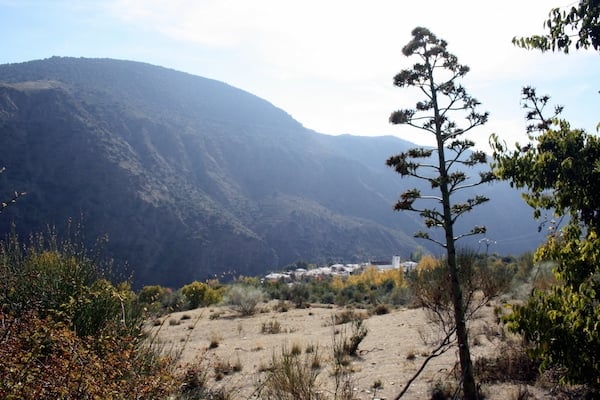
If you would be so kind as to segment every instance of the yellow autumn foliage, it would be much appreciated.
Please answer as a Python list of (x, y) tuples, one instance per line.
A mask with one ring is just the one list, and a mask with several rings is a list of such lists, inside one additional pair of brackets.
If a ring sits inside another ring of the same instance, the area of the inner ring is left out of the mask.
[(425, 271), (434, 269), (440, 266), (440, 261), (436, 258), (430, 255), (426, 255), (421, 258), (416, 268), (417, 271)]
[(361, 284), (361, 283), (369, 287), (381, 286), (385, 282), (390, 280), (393, 281), (396, 287), (401, 287), (405, 286), (404, 275), (402, 269), (393, 269), (381, 271), (374, 266), (368, 266), (361, 274), (348, 276), (345, 280), (338, 276), (336, 276), (332, 279), (331, 286), (334, 289), (339, 290), (349, 286), (355, 286)]

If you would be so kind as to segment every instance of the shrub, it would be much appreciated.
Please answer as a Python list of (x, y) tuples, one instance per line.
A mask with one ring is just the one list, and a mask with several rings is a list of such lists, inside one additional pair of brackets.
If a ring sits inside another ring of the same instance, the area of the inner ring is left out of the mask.
[(223, 288), (219, 286), (219, 287), (214, 286), (216, 287), (211, 286), (210, 280), (204, 296), (204, 305), (208, 306), (219, 303), (223, 300)]
[(534, 260), (534, 256), (532, 252), (527, 252), (519, 257), (517, 269), (514, 279), (518, 281), (524, 282), (528, 280), (535, 265)]
[(42, 318), (50, 317), (55, 320), (67, 323), (80, 336), (95, 335), (108, 325), (115, 323), (125, 328), (130, 327), (137, 329), (137, 325), (141, 322), (141, 310), (128, 283), (124, 282), (116, 286), (103, 277), (109, 266), (89, 257), (82, 245), (76, 244), (69, 239), (60, 241), (54, 233), (34, 235), (26, 246), (22, 247), (17, 237), (10, 237), (0, 243), (0, 301), (4, 312), (16, 315), (29, 311), (34, 311)]
[(348, 347), (346, 343), (348, 342), (346, 330), (337, 330), (334, 326), (332, 337), (332, 350), (333, 354), (332, 361), (332, 373), (335, 383), (334, 399), (347, 400), (352, 400), (355, 398), (353, 388), (354, 386), (352, 381), (349, 356), (344, 349)]
[(218, 335), (214, 333), (212, 333), (209, 339), (209, 349), (214, 349), (220, 346), (221, 337)]
[(194, 309), (202, 306), (206, 306), (220, 302), (223, 299), (220, 290), (212, 288), (208, 285), (201, 282), (195, 281), (185, 286), (180, 290), (188, 302), (189, 308)]
[(236, 372), (240, 372), (242, 369), (242, 365), (239, 359), (235, 362), (237, 363), (226, 362), (222, 360), (217, 360), (213, 366), (215, 374), (215, 380), (219, 381), (223, 379), (224, 376), (232, 374)]
[(267, 375), (261, 388), (261, 392), (262, 398), (284, 400), (314, 400), (320, 398), (319, 391), (319, 386), (317, 380), (319, 373), (319, 368), (317, 367), (320, 363), (318, 352), (306, 354), (304, 357), (283, 347), (280, 354), (273, 354), (271, 366), (265, 370)]
[(344, 360), (346, 356), (356, 356), (360, 344), (368, 334), (368, 330), (363, 319), (355, 319), (349, 323), (349, 333), (348, 330), (348, 326), (344, 326), (338, 333), (337, 336), (334, 331), (333, 342), (333, 347), (334, 357), (342, 366), (348, 362)]
[(458, 398), (457, 394), (459, 390), (453, 383), (449, 382), (445, 382), (437, 381), (430, 391), (431, 395), (431, 400), (445, 400)]
[(291, 354), (296, 356), (301, 354), (302, 352), (300, 344), (294, 343), (291, 348), (290, 352)]
[(272, 320), (272, 321), (262, 323), (261, 332), (261, 333), (266, 334), (277, 334), (282, 332), (282, 327), (280, 323), (276, 320)]
[(288, 303), (284, 300), (279, 300), (277, 304), (273, 307), (274, 311), (283, 312), (281, 313), (289, 311), (289, 308)]
[(0, 346), (0, 392), (4, 398), (27, 399), (61, 398), (65, 399), (96, 398), (129, 399), (134, 392), (139, 399), (164, 398), (175, 389), (176, 378), (170, 373), (170, 362), (166, 359), (161, 359), (154, 356), (152, 351), (136, 338), (131, 336), (122, 336), (107, 328), (103, 329), (101, 342), (94, 336), (80, 337), (65, 323), (56, 321), (50, 317), (40, 318), (35, 311), (29, 311), (20, 318), (3, 314), (4, 327), (0, 328), (1, 341)]
[(308, 353), (314, 353), (316, 350), (317, 349), (315, 345), (311, 344), (308, 344), (305, 349), (305, 352)]
[(333, 318), (333, 324), (336, 325), (343, 324), (354, 321), (359, 320), (367, 319), (367, 315), (363, 312), (358, 312), (352, 309), (346, 309), (342, 311), (335, 314)]
[(181, 289), (174, 291), (168, 287), (165, 295), (161, 302), (162, 309), (159, 311), (168, 313), (169, 312), (175, 312), (183, 310), (186, 300), (181, 292)]
[(193, 365), (187, 367), (183, 374), (182, 384), (178, 393), (174, 398), (174, 400), (199, 400), (203, 399), (220, 400), (228, 400), (233, 398), (231, 393), (223, 388), (217, 389), (213, 389), (208, 386), (208, 370), (202, 365)]
[(351, 356), (356, 356), (360, 344), (367, 335), (368, 331), (363, 319), (358, 319), (351, 322), (350, 335), (348, 339), (343, 343), (342, 348), (345, 353)]
[(388, 305), (384, 304), (378, 304), (373, 308), (372, 313), (376, 315), (384, 315), (389, 313), (390, 311), (390, 309)]
[(373, 383), (371, 387), (373, 391), (373, 396), (374, 400), (376, 398), (376, 394), (378, 390), (382, 390), (384, 386), (382, 381), (380, 380), (382, 379), (376, 379)]
[(211, 312), (209, 315), (209, 319), (212, 320), (218, 319), (222, 316), (222, 312)]
[(224, 302), (229, 305), (234, 310), (243, 316), (247, 316), (255, 314), (257, 309), (257, 305), (264, 300), (264, 294), (262, 290), (251, 286), (239, 285), (233, 285), (230, 289)]
[(506, 344), (499, 349), (498, 355), (491, 357), (482, 357), (475, 360), (474, 367), (474, 371), (479, 381), (484, 383), (503, 382), (515, 382), (528, 383), (533, 382), (537, 379), (540, 364), (529, 357), (525, 348), (518, 345)]
[[(459, 280), (463, 297), (462, 303), (465, 308), (465, 320), (471, 319), (475, 312), (488, 303), (493, 298), (503, 293), (509, 289), (512, 276), (511, 268), (500, 262), (489, 265), (487, 258), (482, 258), (472, 251), (467, 249), (457, 251), (457, 257)], [(410, 275), (411, 287), (414, 292), (414, 301), (416, 306), (425, 308), (430, 319), (439, 326), (445, 335), (451, 332), (455, 326), (454, 310), (447, 267), (445, 260), (437, 260), (437, 264), (433, 263), (435, 259), (428, 257), (423, 257), (417, 268), (416, 273)]]
[(300, 309), (309, 307), (308, 303), (310, 296), (310, 292), (307, 284), (297, 283), (292, 286), (290, 292), (290, 300), (294, 303), (295, 307)]
[(397, 287), (392, 290), (387, 297), (387, 302), (395, 306), (400, 305), (406, 305), (410, 304), (413, 300), (414, 295), (411, 288), (408, 286), (404, 286), (402, 287)]
[(142, 304), (147, 307), (152, 311), (158, 311), (163, 305), (163, 303), (168, 295), (169, 289), (166, 288), (159, 285), (149, 285), (142, 287), (138, 294), (138, 301)]
[(177, 377), (171, 372), (171, 359), (157, 356), (153, 349), (148, 346), (142, 333), (142, 322), (139, 305), (127, 282), (116, 285), (104, 278), (104, 264), (90, 257), (83, 247), (68, 240), (60, 240), (52, 233), (48, 236), (36, 235), (23, 247), (15, 236), (0, 243), (0, 320), (0, 391), (3, 398), (25, 399), (44, 398), (97, 398), (128, 399), (134, 392), (139, 399), (165, 398), (175, 391)]

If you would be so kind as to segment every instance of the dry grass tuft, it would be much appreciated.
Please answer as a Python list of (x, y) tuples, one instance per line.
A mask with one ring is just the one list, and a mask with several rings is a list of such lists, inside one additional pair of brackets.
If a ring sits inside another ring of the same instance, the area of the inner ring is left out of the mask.
[(320, 386), (317, 379), (320, 371), (318, 367), (321, 363), (318, 352), (307, 354), (303, 357), (298, 353), (288, 349), (284, 346), (279, 354), (273, 354), (272, 361), (270, 366), (262, 366), (262, 369), (267, 375), (260, 390), (261, 398), (270, 398), (284, 400), (312, 400), (320, 398)]
[(506, 343), (498, 350), (496, 357), (482, 357), (475, 360), (474, 364), (474, 368), (476, 376), (479, 381), (484, 383), (503, 382), (519, 382), (526, 383), (535, 382), (539, 375), (538, 370), (540, 364), (530, 359), (525, 350), (522, 346), (508, 343)]
[(209, 339), (209, 349), (214, 349), (220, 346), (221, 337), (218, 335), (214, 333), (212, 333)]
[(266, 334), (278, 334), (283, 332), (282, 327), (279, 321), (276, 320), (272, 320), (267, 322), (263, 322), (261, 328), (261, 333)]

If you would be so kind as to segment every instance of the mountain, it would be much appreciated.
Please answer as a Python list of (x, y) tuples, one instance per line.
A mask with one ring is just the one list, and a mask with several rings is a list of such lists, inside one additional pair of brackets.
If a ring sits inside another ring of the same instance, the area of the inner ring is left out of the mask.
[[(373, 259), (390, 259), (393, 254), (407, 256), (420, 246), (439, 251), (425, 242), (417, 242), (411, 235), (422, 226), (419, 217), (410, 213), (393, 213), (392, 206), (400, 193), (414, 183), (405, 181), (384, 165), (387, 157), (413, 146), (408, 142), (392, 137), (329, 136), (306, 129), (286, 113), (262, 99), (224, 83), (144, 63), (106, 59), (56, 58), (0, 66), (0, 165), (7, 169), (0, 177), (0, 194), (22, 191), (29, 193), (0, 216), (0, 231), (7, 232), (13, 223), (22, 235), (44, 230), (47, 225), (63, 226), (68, 219), (82, 216), (86, 237), (91, 240), (107, 234), (106, 254), (133, 275), (136, 286), (153, 283), (177, 287), (194, 280), (226, 274), (256, 275), (301, 260), (312, 262), (355, 262)], [(540, 239), (528, 208), (506, 185), (498, 184), (481, 188), (494, 200), (471, 214), (465, 223), (487, 224), (490, 236), (498, 241), (490, 250), (502, 253), (519, 253), (533, 248)]]

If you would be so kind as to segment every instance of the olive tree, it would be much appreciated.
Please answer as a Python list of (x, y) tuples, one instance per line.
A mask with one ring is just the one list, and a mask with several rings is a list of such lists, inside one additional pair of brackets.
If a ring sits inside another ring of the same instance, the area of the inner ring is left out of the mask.
[(414, 236), (436, 243), (445, 248), (454, 314), (455, 329), (462, 376), (463, 393), (466, 399), (475, 399), (477, 394), (468, 340), (463, 299), (459, 277), (459, 266), (457, 262), (456, 241), (463, 237), (486, 232), (484, 226), (476, 226), (464, 233), (455, 233), (455, 224), (458, 218), (489, 199), (478, 194), (463, 201), (455, 201), (456, 194), (494, 179), (494, 175), (488, 171), (479, 173), (479, 177), (473, 180), (461, 169), (487, 163), (487, 156), (481, 151), (472, 151), (475, 142), (463, 138), (465, 133), (487, 122), (488, 112), (481, 113), (476, 110), (480, 103), (467, 92), (457, 81), (468, 73), (469, 67), (458, 63), (457, 57), (447, 51), (447, 42), (438, 38), (426, 28), (418, 27), (412, 31), (413, 39), (401, 50), (405, 56), (419, 58), (412, 68), (403, 70), (394, 77), (394, 85), (401, 88), (417, 88), (424, 98), (417, 102), (415, 108), (400, 109), (391, 114), (390, 123), (410, 126), (433, 136), (436, 144), (434, 148), (415, 148), (388, 158), (387, 164), (403, 177), (411, 177), (424, 181), (430, 185), (431, 191), (426, 193), (416, 188), (405, 191), (395, 205), (395, 210), (418, 212), (423, 219), (426, 227), (432, 229), (439, 228), (443, 233), (441, 238), (422, 230)]

